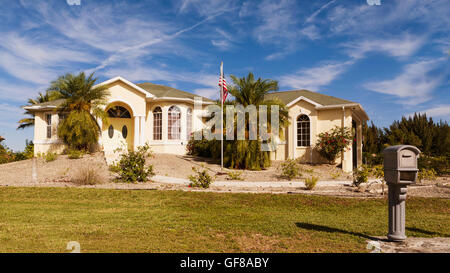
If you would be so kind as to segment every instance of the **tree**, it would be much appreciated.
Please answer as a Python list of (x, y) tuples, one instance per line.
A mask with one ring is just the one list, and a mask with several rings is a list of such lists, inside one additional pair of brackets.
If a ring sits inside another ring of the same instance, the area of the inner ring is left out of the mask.
[[(33, 98), (28, 99), (28, 105), (26, 106), (30, 106), (38, 104), (55, 100), (59, 98), (60, 98), (60, 96), (59, 92), (56, 92), (48, 91), (44, 94), (40, 92), (36, 99), (31, 99)], [(23, 129), (34, 126), (34, 114), (27, 110), (24, 114), (30, 117), (24, 118), (18, 121), (19, 125), (16, 130)]]
[(102, 106), (106, 104), (109, 93), (106, 86), (94, 86), (97, 79), (93, 77), (94, 73), (86, 77), (84, 71), (77, 75), (69, 74), (61, 76), (55, 81), (52, 82), (48, 92), (58, 92), (65, 101), (58, 110), (62, 113), (68, 113), (67, 117), (60, 124), (58, 130), (58, 135), (70, 148), (88, 150), (91, 145), (96, 143), (100, 134), (100, 126), (97, 121), (99, 117), (104, 123), (108, 123), (107, 114)]
[[(279, 135), (283, 138), (283, 133), (282, 128), (284, 128), (289, 124), (287, 107), (279, 100), (275, 99), (268, 100), (264, 97), (269, 93), (278, 90), (278, 83), (272, 80), (259, 78), (255, 80), (254, 75), (250, 72), (247, 77), (239, 78), (231, 75), (234, 85), (230, 87), (229, 91), (235, 98), (235, 100), (226, 102), (227, 105), (241, 105), (245, 107), (253, 104), (258, 111), (260, 105), (267, 105), (267, 127), (269, 135), (274, 132), (271, 132), (271, 105), (279, 105)], [(246, 140), (237, 140), (237, 114), (234, 115), (234, 140), (224, 140), (224, 166), (239, 169), (248, 169), (257, 170), (268, 167), (270, 164), (269, 152), (261, 151), (261, 138), (259, 134), (259, 128), (256, 128), (257, 136), (257, 140), (248, 140), (250, 122), (247, 117), (245, 121), (245, 132)], [(192, 140), (188, 145), (189, 153), (197, 155), (209, 155), (215, 158), (220, 157), (220, 141), (216, 140), (206, 141), (207, 140), (196, 141)], [(226, 123), (226, 110), (224, 111), (224, 123)], [(256, 112), (259, 118), (260, 113)], [(221, 104), (220, 100), (216, 103)], [(225, 129), (227, 124), (224, 124)]]

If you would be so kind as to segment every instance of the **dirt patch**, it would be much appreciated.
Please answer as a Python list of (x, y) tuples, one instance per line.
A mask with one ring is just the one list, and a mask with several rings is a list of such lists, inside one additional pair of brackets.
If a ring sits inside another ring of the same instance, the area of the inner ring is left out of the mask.
[[(157, 154), (152, 158), (147, 161), (154, 166), (155, 173), (159, 175), (180, 178), (186, 178), (190, 175), (194, 174), (191, 167), (196, 167), (205, 166), (212, 174), (216, 175), (216, 180), (225, 181), (228, 177), (227, 172), (233, 171), (237, 171), (232, 169), (224, 168), (222, 173), (219, 162), (211, 159), (185, 155)], [(341, 181), (351, 180), (352, 176), (344, 173), (340, 168), (328, 164), (314, 165), (301, 164), (300, 166), (302, 170), (303, 177), (315, 176), (319, 177), (319, 180), (326, 181), (332, 180)], [(280, 176), (279, 167), (282, 161), (272, 161), (272, 165), (268, 168), (260, 171), (238, 170), (242, 172), (241, 177), (244, 181), (262, 182), (283, 181), (289, 181), (285, 178)], [(291, 180), (294, 181), (304, 181), (304, 177)]]
[(81, 159), (70, 159), (65, 155), (59, 155), (57, 159), (50, 162), (46, 162), (42, 159), (39, 158), (35, 159), (36, 180), (33, 179), (33, 160), (26, 160), (0, 165), (0, 185), (7, 186), (29, 186), (35, 184), (45, 184), (49, 186), (56, 184), (66, 183), (70, 184), (74, 179), (79, 177), (80, 172), (84, 170), (88, 167), (95, 170), (97, 172), (100, 183), (107, 183), (111, 178), (110, 173), (105, 163), (102, 153), (84, 155)]

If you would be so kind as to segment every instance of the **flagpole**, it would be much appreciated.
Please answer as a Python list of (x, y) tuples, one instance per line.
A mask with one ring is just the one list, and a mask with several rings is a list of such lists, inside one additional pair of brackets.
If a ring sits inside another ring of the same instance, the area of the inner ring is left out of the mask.
[[(223, 83), (220, 85), (221, 93), (220, 97), (221, 101), (221, 139), (221, 171), (223, 171), (223, 141), (224, 143), (223, 134), (223, 96)], [(222, 79), (222, 81), (224, 80), (223, 73), (223, 62), (221, 62), (220, 71), (220, 75)]]

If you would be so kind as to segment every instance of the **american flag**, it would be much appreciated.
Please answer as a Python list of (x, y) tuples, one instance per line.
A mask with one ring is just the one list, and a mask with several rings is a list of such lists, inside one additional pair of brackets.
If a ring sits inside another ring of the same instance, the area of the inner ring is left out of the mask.
[(219, 79), (219, 84), (217, 85), (222, 86), (223, 86), (223, 102), (225, 102), (228, 92), (226, 81), (226, 80), (223, 76), (222, 74)]

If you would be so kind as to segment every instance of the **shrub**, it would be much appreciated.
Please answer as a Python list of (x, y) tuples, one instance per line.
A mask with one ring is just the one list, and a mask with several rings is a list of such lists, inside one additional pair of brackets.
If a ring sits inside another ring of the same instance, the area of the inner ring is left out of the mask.
[(353, 182), (355, 186), (359, 186), (360, 184), (368, 182), (369, 171), (367, 167), (363, 165), (363, 166), (354, 171), (353, 176)]
[(139, 146), (137, 151), (130, 150), (126, 153), (122, 153), (119, 162), (110, 167), (111, 171), (119, 175), (118, 180), (126, 182), (146, 182), (149, 176), (153, 176), (154, 174), (152, 165), (146, 166), (145, 162), (147, 157), (153, 156), (147, 143), (145, 146)]
[(318, 137), (318, 141), (315, 148), (322, 157), (326, 159), (331, 163), (332, 163), (336, 160), (337, 156), (348, 149), (352, 143), (353, 137), (352, 129), (347, 127), (343, 128), (337, 126), (329, 132), (324, 133), (320, 133)]
[(242, 176), (241, 178), (242, 172), (238, 171), (232, 172), (234, 171), (231, 171), (227, 173), (228, 177), (227, 179), (230, 180), (242, 180)]
[(315, 176), (311, 176), (313, 177), (307, 178), (305, 180), (305, 185), (307, 190), (311, 190), (314, 189), (319, 179), (319, 178)]
[(375, 165), (369, 169), (369, 174), (371, 177), (380, 178), (384, 178), (384, 169), (383, 165)]
[(450, 174), (450, 157), (448, 156), (442, 156), (436, 157), (424, 155), (421, 155), (418, 160), (418, 163), (419, 169), (427, 169), (429, 170), (434, 169), (437, 175), (446, 175)]
[(188, 185), (191, 187), (196, 187), (209, 188), (210, 184), (212, 183), (213, 179), (208, 173), (207, 169), (203, 167), (202, 168), (201, 170), (197, 169), (196, 167), (192, 167), (192, 170), (197, 174), (193, 175), (189, 175), (188, 179), (192, 182)]
[(300, 169), (296, 161), (297, 160), (290, 159), (286, 159), (281, 165), (281, 175), (289, 180), (291, 180), (296, 177), (301, 176)]
[(43, 155), (45, 162), (50, 162), (56, 160), (58, 156), (56, 153), (50, 152), (48, 152)]
[(331, 174), (332, 179), (336, 180), (337, 179), (341, 176), (341, 173), (337, 171), (332, 173)]
[(80, 169), (77, 173), (75, 177), (72, 181), (74, 183), (80, 185), (93, 185), (100, 184), (101, 182), (101, 178), (99, 174), (98, 173), (98, 169), (97, 167), (89, 166), (85, 166)]
[(419, 173), (418, 174), (418, 178), (420, 182), (423, 180), (433, 181), (436, 180), (437, 172), (433, 169), (420, 169)]
[(84, 154), (83, 151), (78, 150), (74, 149), (69, 149), (71, 150), (68, 150), (67, 154), (69, 159), (77, 159), (82, 158), (83, 154)]

